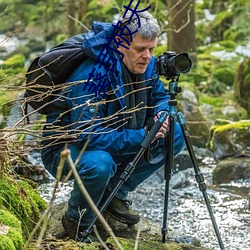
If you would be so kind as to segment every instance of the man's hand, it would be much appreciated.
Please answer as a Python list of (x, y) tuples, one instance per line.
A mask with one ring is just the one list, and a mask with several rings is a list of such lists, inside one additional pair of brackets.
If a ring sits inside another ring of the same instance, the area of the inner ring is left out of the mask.
[[(163, 123), (161, 127), (157, 133), (155, 137), (155, 139), (164, 138), (165, 138), (166, 133), (168, 132), (169, 128), (168, 115), (167, 117)], [(157, 121), (163, 111), (162, 111), (158, 113), (157, 114), (154, 118), (155, 122)]]

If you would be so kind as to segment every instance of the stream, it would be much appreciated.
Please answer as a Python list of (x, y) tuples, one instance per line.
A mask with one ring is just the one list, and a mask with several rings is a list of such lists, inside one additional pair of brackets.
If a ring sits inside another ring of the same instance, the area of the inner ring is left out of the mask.
[[(200, 168), (203, 174), (207, 188), (207, 192), (219, 230), (223, 242), (226, 250), (250, 250), (250, 202), (249, 198), (250, 188), (250, 180), (244, 180), (234, 181), (228, 184), (212, 185), (212, 171), (216, 164), (212, 158), (207, 157), (202, 160)], [(193, 168), (189, 168), (174, 173), (170, 181), (170, 187), (168, 209), (168, 226), (169, 232), (180, 238), (190, 237), (198, 239), (203, 247), (207, 247), (216, 250), (220, 250), (218, 242), (202, 193), (197, 186)], [(136, 192), (131, 193), (129, 197), (133, 202), (132, 208), (138, 210), (141, 216), (146, 218), (159, 227), (159, 233), (162, 226), (162, 221), (164, 210), (165, 180), (162, 177), (163, 170), (157, 172), (137, 188)], [(69, 182), (59, 189), (55, 202), (59, 203), (68, 199), (72, 186), (72, 182)], [(42, 197), (47, 201), (49, 201), (54, 182), (43, 184), (39, 187)]]

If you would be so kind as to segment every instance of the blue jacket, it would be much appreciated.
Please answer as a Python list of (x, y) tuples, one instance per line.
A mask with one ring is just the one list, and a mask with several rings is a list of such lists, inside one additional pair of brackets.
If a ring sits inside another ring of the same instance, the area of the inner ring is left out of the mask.
[[(52, 124), (55, 126), (63, 127), (63, 138), (66, 138), (65, 134), (81, 147), (85, 144), (88, 138), (88, 150), (103, 150), (115, 155), (122, 155), (135, 153), (140, 148), (140, 144), (144, 138), (146, 133), (143, 127), (138, 129), (128, 129), (124, 127), (124, 116), (123, 112), (125, 107), (124, 92), (122, 77), (122, 69), (118, 54), (111, 50), (108, 53), (118, 60), (114, 72), (105, 69), (104, 64), (97, 63), (95, 66), (96, 60), (101, 53), (103, 48), (108, 42), (107, 37), (110, 37), (113, 31), (112, 24), (98, 22), (94, 22), (92, 30), (86, 33), (83, 45), (88, 57), (72, 74), (67, 81), (69, 86), (63, 92), (63, 101), (57, 101), (53, 110), (47, 117), (47, 123)], [(168, 105), (169, 95), (165, 91), (162, 82), (160, 81), (155, 69), (155, 59), (153, 56), (145, 74), (147, 81), (146, 86), (149, 87), (147, 91), (148, 107), (153, 107), (151, 116), (152, 116), (163, 110), (168, 111)], [(94, 68), (100, 67), (98, 70), (112, 84), (105, 90), (114, 92), (110, 101), (110, 97), (104, 93), (100, 93), (96, 96), (89, 86), (86, 86), (86, 81)], [(55, 134), (55, 132), (45, 132), (45, 135), (50, 135)], [(109, 43), (109, 48), (114, 48), (114, 43)], [(108, 56), (103, 59), (107, 62)], [(65, 109), (70, 111), (61, 112)]]

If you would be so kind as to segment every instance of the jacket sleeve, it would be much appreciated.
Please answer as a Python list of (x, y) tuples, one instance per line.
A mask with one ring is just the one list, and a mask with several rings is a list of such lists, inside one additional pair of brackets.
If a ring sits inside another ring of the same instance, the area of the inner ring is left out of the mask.
[[(76, 136), (79, 147), (83, 147), (85, 143), (89, 143), (87, 145), (88, 150), (103, 150), (115, 155), (120, 155), (136, 153), (140, 147), (140, 144), (144, 138), (146, 133), (144, 129), (139, 129), (135, 130), (129, 129), (123, 129), (121, 130), (113, 129), (105, 125), (108, 119), (113, 119), (106, 116), (106, 105), (104, 100), (95, 96), (93, 92), (88, 92), (88, 88), (84, 88), (84, 83), (77, 84), (77, 78), (87, 79), (88, 70), (86, 70), (86, 64), (84, 67), (84, 63), (81, 70), (81, 66), (68, 80), (72, 82), (72, 78), (76, 84), (68, 89), (67, 96), (67, 101), (68, 105), (71, 109), (70, 113), (71, 119), (71, 130)], [(92, 66), (88, 67), (92, 69)]]

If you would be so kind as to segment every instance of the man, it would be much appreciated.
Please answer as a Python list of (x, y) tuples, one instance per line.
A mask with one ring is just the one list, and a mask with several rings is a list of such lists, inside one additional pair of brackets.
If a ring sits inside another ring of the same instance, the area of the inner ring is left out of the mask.
[[(61, 97), (55, 101), (53, 110), (47, 117), (47, 124), (44, 129), (44, 148), (42, 152), (42, 159), (47, 170), (55, 177), (60, 158), (60, 153), (66, 143), (71, 152), (72, 159), (77, 161), (77, 170), (88, 192), (97, 206), (107, 197), (109, 192), (115, 187), (123, 170), (132, 159), (140, 148), (140, 144), (146, 136), (145, 126), (148, 119), (152, 117), (157, 120), (161, 112), (168, 111), (168, 104), (169, 96), (158, 77), (155, 67), (155, 59), (152, 55), (157, 44), (157, 40), (160, 30), (156, 20), (147, 12), (140, 12), (140, 20), (134, 18), (128, 23), (132, 12), (128, 12), (126, 16), (119, 21), (120, 26), (113, 40), (108, 44), (109, 48), (107, 56), (117, 59), (114, 70), (109, 69), (110, 65), (107, 57), (99, 57), (110, 38), (113, 34), (114, 26), (106, 23), (94, 22), (92, 30), (87, 33), (83, 42), (88, 58), (75, 70), (68, 80), (68, 88), (61, 92)], [(166, 119), (151, 145), (150, 158), (146, 160), (142, 157), (130, 177), (122, 186), (106, 210), (111, 215), (118, 220), (131, 225), (139, 222), (140, 216), (130, 208), (131, 202), (127, 200), (128, 193), (136, 189), (136, 187), (164, 165), (165, 157), (164, 138), (168, 129), (168, 120)], [(68, 209), (62, 220), (65, 230), (71, 238), (81, 237), (81, 232), (92, 222), (94, 215), (75, 182), (68, 204)], [(175, 146), (174, 151), (176, 156), (184, 147), (184, 142), (179, 124), (175, 124)], [(63, 176), (67, 175), (70, 169), (66, 162), (63, 171)], [(105, 77), (105, 90), (100, 91), (102, 85)], [(93, 69), (97, 69), (99, 74), (93, 75)], [(76, 230), (80, 219), (80, 231)], [(85, 151), (81, 154), (82, 149), (86, 146)], [(122, 28), (126, 25), (128, 29)]]

